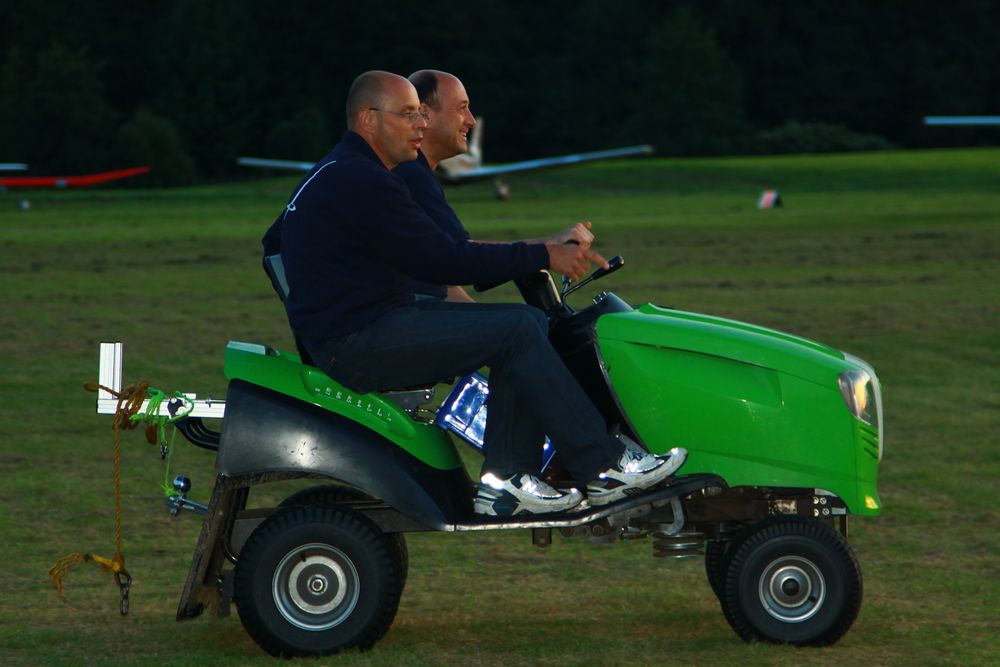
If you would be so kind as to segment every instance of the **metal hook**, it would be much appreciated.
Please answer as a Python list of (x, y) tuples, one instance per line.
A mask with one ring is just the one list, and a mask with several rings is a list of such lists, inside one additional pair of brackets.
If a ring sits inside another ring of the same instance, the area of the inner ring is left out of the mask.
[(118, 585), (120, 589), (120, 611), (121, 615), (126, 616), (129, 611), (129, 597), (132, 579), (128, 572), (123, 569), (114, 574), (115, 581)]

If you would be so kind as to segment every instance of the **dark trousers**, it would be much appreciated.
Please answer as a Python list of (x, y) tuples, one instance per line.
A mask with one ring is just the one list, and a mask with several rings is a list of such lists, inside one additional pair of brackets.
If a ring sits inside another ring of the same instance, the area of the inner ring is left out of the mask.
[(464, 375), (485, 366), (490, 368), (484, 470), (502, 476), (538, 471), (542, 441), (547, 433), (571, 475), (584, 485), (616, 462), (623, 450), (621, 443), (607, 433), (605, 422), (549, 343), (546, 318), (538, 309), (522, 304), (472, 304), (423, 299), (412, 306), (390, 310), (360, 331), (330, 341), (313, 357), (332, 378), (359, 393), (434, 383), (449, 377)]

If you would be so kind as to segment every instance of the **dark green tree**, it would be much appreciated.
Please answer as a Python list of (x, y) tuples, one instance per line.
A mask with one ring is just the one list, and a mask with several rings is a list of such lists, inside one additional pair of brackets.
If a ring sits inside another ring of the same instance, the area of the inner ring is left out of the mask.
[(307, 105), (286, 119), (280, 120), (268, 134), (265, 143), (268, 157), (298, 160), (319, 158), (334, 145), (326, 117), (316, 105)]
[(257, 113), (253, 102), (257, 88), (266, 86), (269, 73), (247, 67), (252, 49), (248, 41), (248, 16), (241, 3), (233, 0), (206, 3), (199, 0), (179, 0), (172, 5), (172, 13), (165, 20), (164, 31), (172, 56), (169, 62), (161, 62), (157, 77), (162, 84), (151, 108), (174, 122), (188, 145), (201, 173), (211, 176), (219, 176), (231, 172)]
[(177, 129), (169, 119), (155, 114), (141, 106), (135, 113), (118, 131), (114, 152), (117, 163), (123, 166), (134, 166), (147, 165), (151, 166), (151, 173), (143, 179), (142, 184), (174, 185), (192, 183), (196, 174), (194, 161), (189, 154)]
[(641, 102), (632, 119), (637, 134), (641, 131), (662, 155), (715, 154), (738, 151), (747, 131), (743, 115), (740, 73), (735, 64), (710, 31), (687, 8), (681, 8), (652, 28), (648, 35), (642, 68), (643, 82), (638, 92)]
[[(353, 78), (366, 69), (385, 69), (404, 74), (426, 67), (453, 71), (467, 83), (475, 112), (487, 118), (486, 152), (492, 162), (642, 142), (654, 143), (662, 154), (710, 154), (760, 150), (745, 138), (764, 135), (787, 146), (804, 139), (829, 141), (833, 127), (854, 146), (853, 133), (879, 135), (900, 146), (997, 143), (995, 129), (931, 129), (920, 124), (923, 114), (1000, 114), (1000, 3), (990, 0), (931, 2), (841, 0), (553, 0), (542, 3), (483, 3), (460, 6), (446, 0), (427, 0), (420, 5), (363, 5), (304, 0), (279, 6), (266, 0), (177, 0), (167, 3), (5, 0), (0, 31), (0, 159), (30, 162), (35, 170), (72, 172), (119, 165), (128, 142), (143, 146), (151, 133), (189, 153), (201, 177), (220, 178), (240, 173), (234, 162), (237, 155), (277, 153), (306, 160), (322, 154), (344, 129), (344, 97)], [(140, 106), (173, 125), (179, 138), (175, 143), (161, 124), (136, 113)]]
[(20, 161), (29, 162), (35, 171), (71, 174), (106, 168), (110, 165), (110, 148), (119, 117), (104, 101), (99, 64), (92, 61), (86, 48), (70, 49), (57, 42), (31, 58), (15, 49), (10, 51), (0, 77), (0, 142), (5, 151)]

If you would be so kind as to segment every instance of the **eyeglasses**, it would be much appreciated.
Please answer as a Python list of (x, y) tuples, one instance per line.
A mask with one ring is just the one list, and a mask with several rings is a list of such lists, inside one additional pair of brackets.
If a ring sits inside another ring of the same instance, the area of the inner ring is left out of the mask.
[(418, 123), (421, 119), (426, 122), (430, 121), (428, 112), (399, 112), (381, 109), (379, 108), (370, 107), (367, 109), (379, 112), (386, 113), (404, 117), (412, 124)]

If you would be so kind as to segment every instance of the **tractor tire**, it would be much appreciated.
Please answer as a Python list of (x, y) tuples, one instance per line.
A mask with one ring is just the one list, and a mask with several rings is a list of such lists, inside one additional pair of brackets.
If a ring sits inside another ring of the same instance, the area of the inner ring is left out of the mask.
[(721, 540), (710, 540), (705, 542), (705, 569), (708, 582), (713, 592), (721, 603), (725, 596), (726, 564), (726, 556), (729, 551), (730, 542)]
[(372, 499), (368, 495), (352, 487), (343, 486), (332, 484), (324, 484), (306, 488), (299, 491), (286, 498), (279, 504), (279, 508), (283, 508), (296, 505), (302, 506), (307, 505), (319, 505), (324, 506), (341, 504), (345, 502)]
[[(305, 506), (311, 505), (326, 507), (341, 505), (346, 502), (361, 500), (371, 500), (369, 496), (358, 490), (350, 487), (327, 484), (307, 488), (297, 492), (284, 500), (279, 505), (279, 509), (294, 505)], [(408, 574), (408, 549), (407, 542), (403, 533), (384, 533), (390, 555), (393, 559), (397, 577), (399, 581), (400, 595), (405, 587)]]
[(253, 640), (271, 655), (283, 657), (322, 656), (350, 648), (369, 649), (387, 632), (398, 609), (400, 590), (394, 564), (381, 531), (365, 517), (348, 509), (311, 506), (292, 506), (269, 517), (252, 533), (242, 551), (235, 570), (234, 597), (242, 623)]
[(862, 576), (855, 554), (842, 535), (823, 524), (808, 518), (789, 515), (766, 519), (750, 529), (734, 549), (727, 568), (723, 606), (726, 618), (735, 632), (746, 641), (758, 641), (806, 646), (832, 645), (848, 631), (859, 613), (863, 592)]

